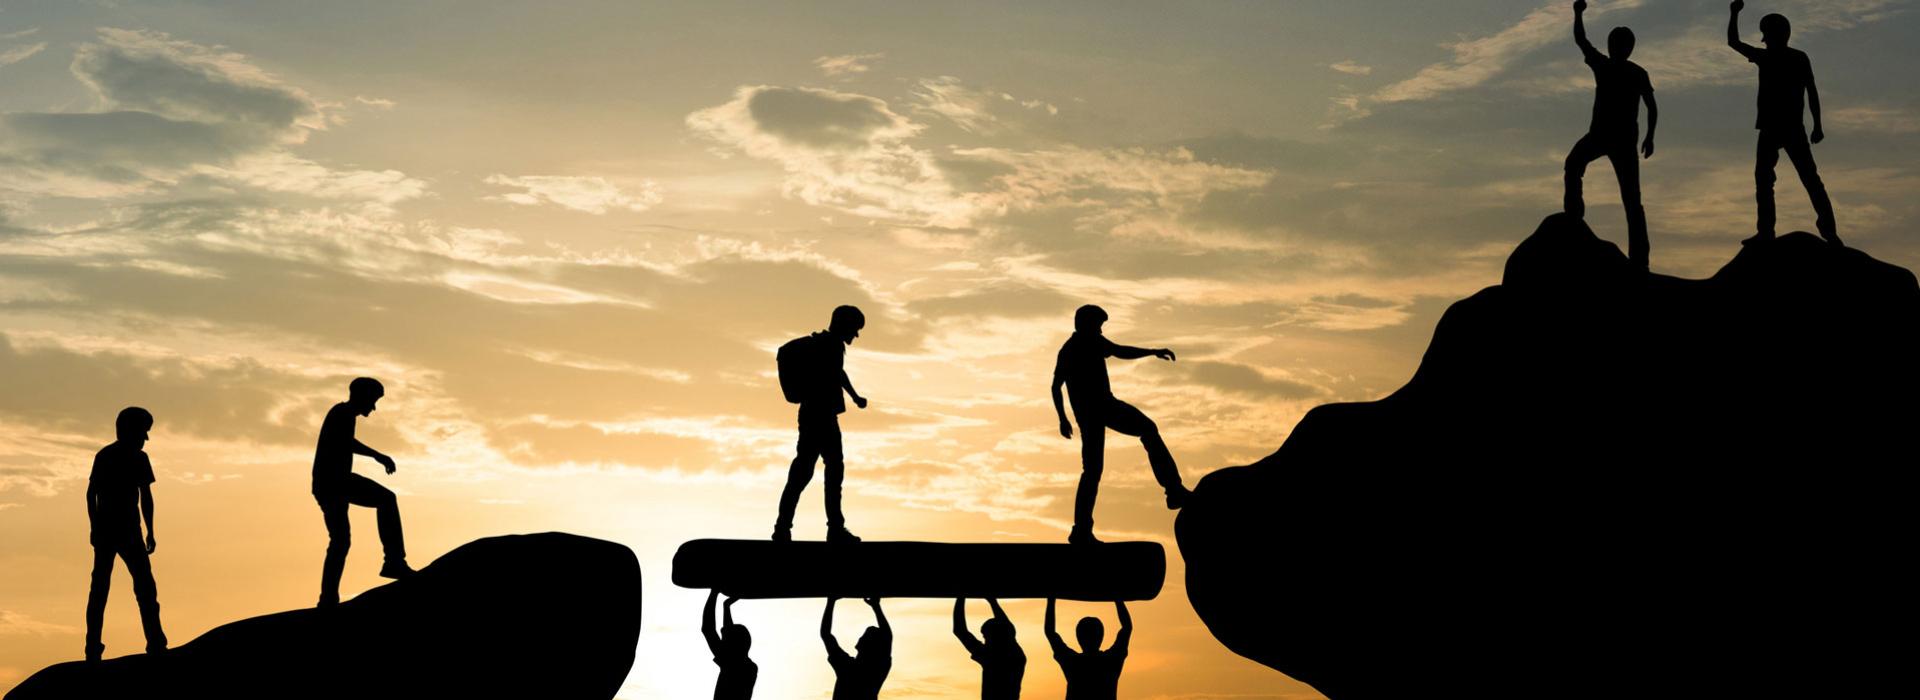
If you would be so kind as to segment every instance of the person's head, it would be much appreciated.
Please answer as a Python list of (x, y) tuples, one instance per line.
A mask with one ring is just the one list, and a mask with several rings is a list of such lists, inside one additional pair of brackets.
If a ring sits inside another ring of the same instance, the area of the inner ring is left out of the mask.
[(752, 640), (750, 632), (745, 626), (736, 623), (723, 625), (721, 629), (722, 644), (724, 649), (734, 655), (743, 657), (747, 655), (751, 647)]
[(154, 422), (152, 414), (142, 407), (127, 407), (118, 414), (115, 425), (117, 441), (141, 445), (148, 439), (148, 433)]
[(981, 627), (982, 636), (986, 642), (993, 644), (1013, 642), (1016, 630), (1010, 621), (996, 617), (985, 621)]
[(1763, 43), (1770, 47), (1783, 47), (1787, 45), (1791, 32), (1790, 23), (1786, 17), (1776, 12), (1762, 17), (1759, 23)]
[(1103, 309), (1095, 305), (1088, 304), (1078, 308), (1075, 313), (1074, 322), (1076, 331), (1098, 334), (1109, 316)]
[(856, 307), (849, 305), (837, 306), (833, 311), (828, 332), (846, 344), (850, 345), (864, 327), (865, 321), (864, 314)]
[(351, 381), (349, 387), (349, 402), (361, 416), (366, 416), (375, 410), (376, 404), (384, 395), (384, 386), (378, 381), (372, 378), (360, 377)]
[(1609, 57), (1615, 60), (1625, 60), (1629, 58), (1633, 51), (1635, 44), (1635, 37), (1632, 31), (1626, 27), (1617, 27), (1608, 34), (1608, 51)]
[(890, 655), (891, 647), (891, 636), (877, 626), (873, 626), (866, 629), (856, 643), (856, 654), (863, 657), (873, 653), (883, 657)]
[(1076, 638), (1080, 644), (1082, 652), (1090, 652), (1099, 650), (1104, 638), (1104, 625), (1100, 619), (1090, 616), (1081, 619), (1076, 626)]

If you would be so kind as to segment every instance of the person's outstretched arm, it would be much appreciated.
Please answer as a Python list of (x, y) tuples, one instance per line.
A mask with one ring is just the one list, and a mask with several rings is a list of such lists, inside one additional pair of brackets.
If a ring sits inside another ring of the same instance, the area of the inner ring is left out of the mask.
[(142, 509), (147, 535), (145, 544), (147, 553), (151, 554), (157, 549), (157, 545), (154, 533), (154, 503), (150, 485), (142, 485), (140, 489), (140, 505)]
[(1133, 628), (1131, 619), (1128, 609), (1123, 601), (1115, 601), (1120, 625), (1113, 646), (1109, 649), (1122, 655), (1127, 653)]
[(1658, 107), (1653, 92), (1650, 87), (1644, 95), (1647, 111), (1647, 133), (1641, 146), (1644, 159), (1652, 157), (1654, 150), (1654, 136), (1658, 119)]
[(1573, 7), (1574, 12), (1573, 33), (1576, 44), (1581, 51), (1586, 62), (1592, 63), (1604, 60), (1605, 56), (1599, 52), (1591, 43), (1587, 37), (1584, 26), (1583, 14), (1587, 7), (1585, 0), (1575, 0)]
[(1164, 348), (1156, 349), (1141, 348), (1116, 344), (1111, 344), (1110, 350), (1113, 357), (1130, 360), (1153, 356), (1165, 360), (1171, 361), (1175, 359), (1174, 353), (1169, 349)]
[(351, 448), (354, 454), (370, 457), (383, 466), (388, 474), (394, 473), (397, 467), (393, 459), (387, 455), (364, 444), (357, 439), (352, 440)]
[(1059, 635), (1056, 629), (1056, 599), (1049, 598), (1045, 614), (1045, 634), (1053, 651), (1056, 656), (1071, 653), (1071, 649), (1066, 644)]
[(881, 607), (880, 598), (866, 598), (865, 601), (871, 608), (875, 616), (878, 628), (885, 634), (891, 637), (892, 631), (889, 623)]
[(1740, 40), (1738, 25), (1739, 13), (1743, 10), (1745, 5), (1744, 0), (1733, 0), (1730, 6), (1730, 17), (1727, 30), (1727, 40), (1729, 46), (1751, 60), (1758, 54), (1760, 50)]
[(1810, 136), (1811, 143), (1817, 144), (1824, 140), (1824, 134), (1822, 124), (1819, 96), (1810, 65), (1809, 65), (1807, 89), (1808, 106), (1813, 120), (1813, 127)]
[(953, 613), (953, 632), (956, 637), (971, 654), (980, 654), (983, 648), (982, 642), (971, 633), (967, 626), (965, 616), (965, 598), (956, 598)]
[(868, 401), (859, 395), (851, 383), (850, 378), (843, 369), (841, 372), (841, 387), (854, 401), (857, 407), (863, 409), (867, 407)]
[(703, 610), (701, 627), (701, 631), (712, 654), (717, 657), (721, 654), (720, 637), (714, 625), (717, 599), (719, 595), (719, 590), (712, 590)]
[(828, 598), (823, 614), (820, 631), (821, 637), (830, 657), (841, 656), (847, 656), (832, 634), (832, 624), (835, 606), (838, 598)]

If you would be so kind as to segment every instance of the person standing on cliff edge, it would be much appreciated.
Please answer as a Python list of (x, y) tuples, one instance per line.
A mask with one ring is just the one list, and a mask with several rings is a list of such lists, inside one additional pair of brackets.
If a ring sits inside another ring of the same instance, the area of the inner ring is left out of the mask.
[[(1602, 55), (1587, 38), (1583, 18), (1587, 5), (1586, 0), (1576, 0), (1573, 5), (1574, 15), (1573, 32), (1576, 43), (1595, 78), (1596, 89), (1589, 131), (1572, 148), (1565, 161), (1564, 211), (1575, 217), (1584, 218), (1583, 180), (1587, 164), (1604, 156), (1612, 163), (1627, 216), (1629, 260), (1637, 267), (1647, 269), (1650, 263), (1650, 247), (1645, 212), (1641, 199), (1638, 159), (1653, 156), (1658, 111), (1647, 71), (1629, 60), (1636, 40), (1632, 30), (1619, 26), (1608, 34), (1608, 53)], [(1647, 108), (1647, 134), (1636, 152), (1639, 104), (1644, 98)]]
[(383, 578), (400, 579), (415, 573), (406, 560), (400, 515), (394, 492), (365, 477), (352, 472), (354, 455), (367, 455), (383, 466), (389, 475), (398, 469), (392, 458), (358, 441), (355, 436), (355, 424), (358, 417), (370, 415), (384, 394), (384, 386), (374, 378), (360, 377), (349, 382), (349, 400), (333, 405), (324, 418), (317, 442), (313, 470), (312, 492), (322, 512), (329, 539), (323, 569), (319, 607), (329, 607), (339, 603), (339, 583), (351, 542), (349, 504), (376, 508), (379, 535), (386, 559), (379, 573)]
[(1105, 364), (1106, 358), (1137, 359), (1151, 356), (1172, 362), (1176, 357), (1170, 349), (1146, 349), (1115, 344), (1102, 335), (1102, 327), (1109, 315), (1097, 305), (1084, 305), (1075, 312), (1075, 331), (1059, 350), (1051, 391), (1062, 437), (1072, 439), (1074, 426), (1068, 421), (1061, 392), (1063, 385), (1069, 391), (1075, 415), (1081, 430), (1083, 472), (1079, 481), (1074, 504), (1074, 523), (1068, 542), (1075, 544), (1098, 544), (1092, 530), (1094, 506), (1103, 470), (1105, 430), (1110, 429), (1141, 438), (1157, 483), (1165, 490), (1167, 508), (1179, 510), (1191, 492), (1184, 486), (1171, 453), (1159, 433), (1155, 423), (1137, 408), (1113, 396)]
[[(1835, 247), (1841, 245), (1832, 205), (1809, 146), (1824, 141), (1819, 96), (1809, 58), (1805, 53), (1787, 46), (1792, 28), (1787, 18), (1777, 13), (1764, 16), (1759, 22), (1764, 49), (1745, 44), (1739, 37), (1738, 22), (1745, 0), (1732, 1), (1727, 32), (1728, 45), (1759, 68), (1758, 114), (1755, 127), (1759, 132), (1755, 168), (1757, 216), (1756, 234), (1744, 243), (1768, 242), (1775, 237), (1774, 181), (1780, 151), (1785, 150), (1811, 200), (1820, 236)], [(1809, 138), (1802, 116), (1810, 110), (1814, 124)]]

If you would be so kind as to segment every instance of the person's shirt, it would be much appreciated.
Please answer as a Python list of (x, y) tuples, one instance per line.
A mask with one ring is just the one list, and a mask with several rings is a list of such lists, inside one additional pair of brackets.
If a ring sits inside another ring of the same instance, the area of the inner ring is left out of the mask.
[(342, 402), (333, 406), (325, 416), (319, 434), (315, 451), (312, 488), (314, 494), (319, 495), (336, 485), (352, 471), (354, 453), (356, 412), (349, 402)]
[(1061, 667), (1066, 680), (1066, 700), (1115, 700), (1117, 696), (1117, 687), (1126, 656), (1125, 649), (1116, 647), (1105, 651), (1092, 650), (1079, 654), (1069, 649), (1056, 651), (1055, 657)]
[(1642, 97), (1653, 92), (1647, 72), (1632, 61), (1611, 59), (1595, 51), (1586, 56), (1585, 62), (1592, 70), (1597, 84), (1590, 126), (1590, 132), (1612, 134), (1637, 133), (1639, 106)]
[(733, 657), (716, 656), (713, 660), (720, 669), (713, 696), (714, 700), (747, 700), (751, 698), (757, 680), (758, 666), (747, 655)]
[(93, 498), (90, 540), (94, 546), (118, 546), (142, 542), (139, 498), (141, 489), (155, 482), (155, 478), (149, 457), (142, 449), (133, 445), (117, 441), (102, 448), (96, 455), (89, 478)]
[(831, 700), (875, 700), (891, 668), (891, 657), (872, 653), (863, 657), (851, 655), (837, 648), (830, 647), (828, 651), (830, 665), (837, 674)]
[(1813, 76), (1810, 60), (1804, 52), (1789, 47), (1758, 49), (1741, 52), (1759, 68), (1759, 93), (1757, 99), (1758, 112), (1755, 129), (1776, 129), (1804, 130), (1805, 93), (1813, 80)]
[(1018, 700), (1028, 658), (1017, 641), (999, 644), (989, 643), (981, 645), (977, 651), (971, 652), (971, 658), (982, 666), (981, 696), (983, 700)]
[(808, 365), (813, 375), (810, 379), (806, 397), (801, 401), (800, 410), (807, 413), (824, 413), (836, 416), (846, 412), (843, 386), (844, 364), (846, 345), (828, 331), (821, 331), (810, 334), (807, 347)]
[(1063, 380), (1068, 390), (1070, 400), (1078, 410), (1113, 398), (1105, 362), (1106, 358), (1113, 357), (1118, 346), (1102, 335), (1076, 332), (1060, 347), (1054, 372), (1055, 380)]

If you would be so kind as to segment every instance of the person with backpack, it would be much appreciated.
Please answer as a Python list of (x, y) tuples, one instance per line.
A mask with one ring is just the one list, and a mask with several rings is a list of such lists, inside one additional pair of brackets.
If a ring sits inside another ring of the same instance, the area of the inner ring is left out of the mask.
[(842, 305), (834, 309), (828, 329), (789, 341), (777, 350), (778, 375), (783, 393), (788, 402), (798, 404), (798, 442), (780, 503), (772, 540), (780, 542), (791, 541), (792, 524), (799, 496), (812, 478), (816, 461), (825, 461), (825, 505), (829, 542), (857, 543), (861, 540), (846, 528), (841, 507), (841, 488), (844, 466), (838, 415), (846, 411), (842, 391), (862, 410), (869, 402), (858, 394), (844, 370), (845, 348), (859, 336), (865, 322), (863, 313), (854, 306)]

